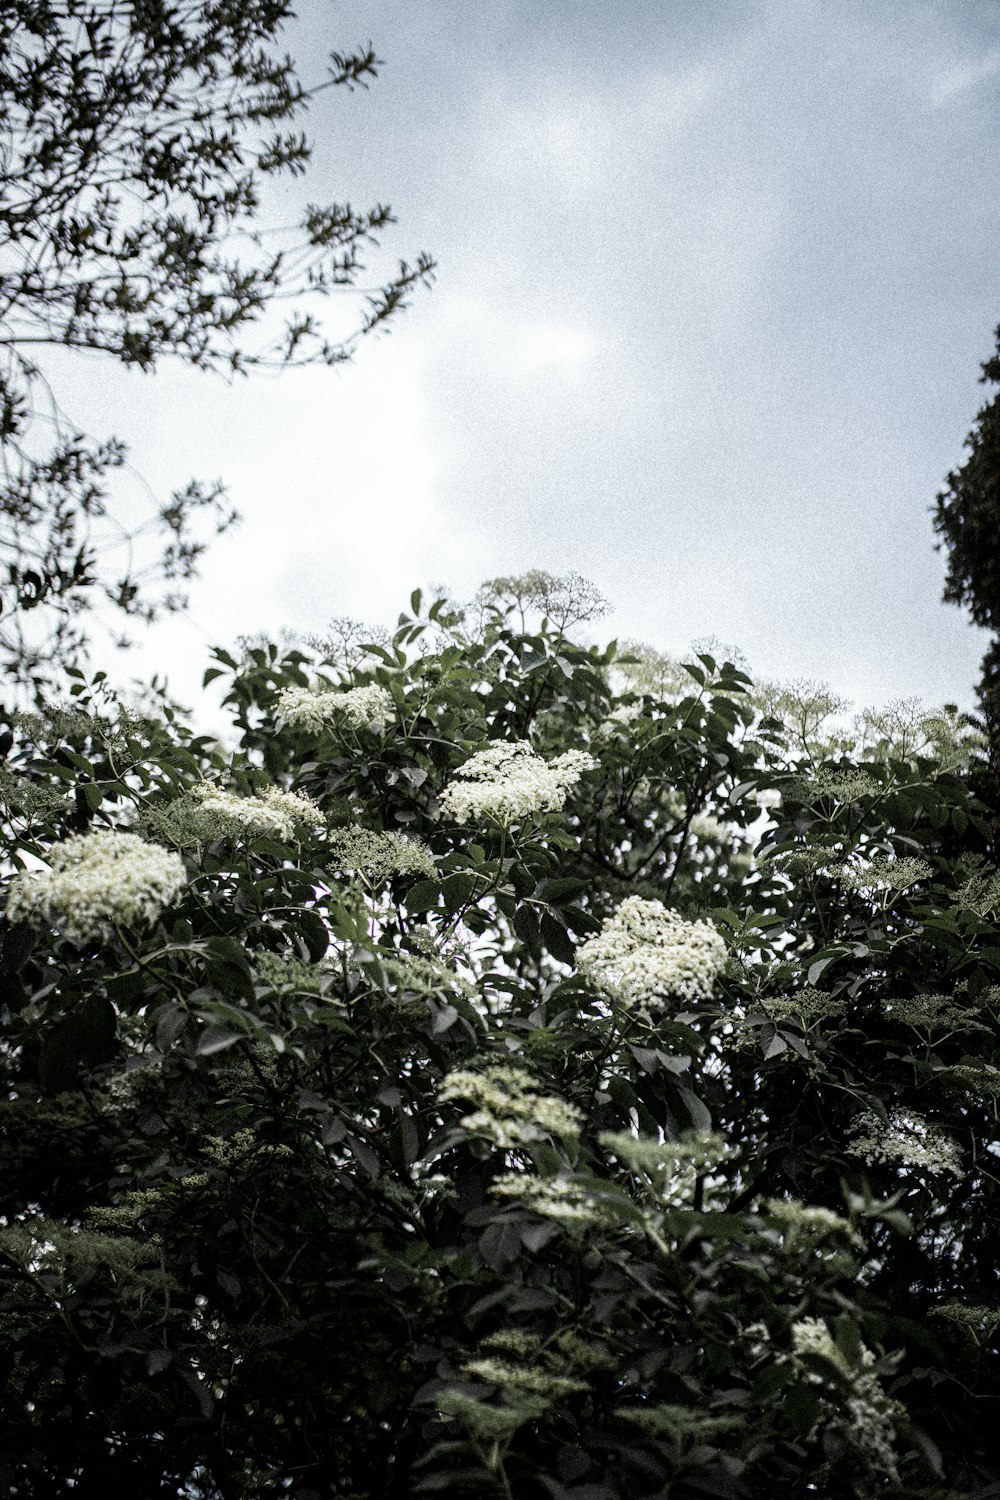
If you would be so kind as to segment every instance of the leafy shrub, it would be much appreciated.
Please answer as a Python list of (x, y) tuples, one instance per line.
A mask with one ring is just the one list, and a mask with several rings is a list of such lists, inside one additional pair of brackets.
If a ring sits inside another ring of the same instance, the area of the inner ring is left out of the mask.
[[(989, 1455), (987, 1405), (997, 1395), (997, 1145), (1000, 879), (985, 861), (990, 818), (969, 787), (977, 753), (955, 717), (903, 713), (831, 733), (795, 693), (756, 692), (747, 674), (705, 652), (682, 668), (583, 644), (571, 634), (593, 599), (540, 574), (530, 590), (496, 579), (471, 613), (414, 595), (391, 640), (215, 655), (235, 731), (231, 748), (197, 734), (168, 706), (139, 716), (78, 675), (67, 707), (12, 718), (1, 787), (9, 898), (2, 936), (4, 1102), (0, 1106), (4, 1399), (0, 1472), (10, 1495), (384, 1497), (439, 1494), (575, 1500), (972, 1495), (1000, 1475)], [(43, 873), (84, 846), (129, 840), (130, 860), (104, 860), (97, 897)], [(117, 900), (116, 867), (143, 899)]]

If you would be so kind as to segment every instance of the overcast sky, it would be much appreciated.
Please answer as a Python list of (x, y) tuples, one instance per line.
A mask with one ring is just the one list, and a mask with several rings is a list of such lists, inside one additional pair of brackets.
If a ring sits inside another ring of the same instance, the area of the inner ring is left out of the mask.
[(466, 598), (484, 577), (536, 567), (588, 575), (616, 606), (607, 629), (677, 652), (706, 635), (740, 646), (759, 675), (821, 679), (862, 704), (903, 696), (969, 702), (985, 637), (940, 598), (945, 560), (935, 550), (929, 510), (985, 396), (977, 378), (1000, 316), (997, 274), (1000, 233), (1000, 7), (995, 0), (714, 0), (422, 0), (301, 0), (301, 23), (287, 38), (305, 77), (321, 72), (323, 52), (371, 40), (387, 66), (368, 93), (335, 91), (310, 113), (315, 170), (283, 193), (289, 212), (304, 199), (390, 200), (401, 222), (383, 241), (393, 258), (431, 250), (440, 264), (434, 292), (420, 295), (391, 336), (365, 344), (349, 370), (297, 372), (233, 387), (180, 369), (148, 378), (95, 367), (67, 403), (91, 428), (130, 439), (136, 466), (161, 494), (193, 476), (226, 478), (246, 522), (210, 554), (187, 621), (172, 622), (143, 657), (191, 700), (209, 641), (261, 630), (319, 630), (335, 614), (391, 624), (413, 586), (440, 583)]

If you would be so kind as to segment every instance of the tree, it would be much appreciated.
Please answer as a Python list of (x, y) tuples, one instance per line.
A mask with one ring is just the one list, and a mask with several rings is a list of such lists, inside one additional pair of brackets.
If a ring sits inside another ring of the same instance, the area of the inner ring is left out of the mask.
[[(947, 475), (947, 488), (937, 496), (934, 525), (947, 550), (948, 564), (944, 593), (945, 601), (967, 607), (975, 624), (1000, 635), (1000, 393), (980, 410), (965, 444), (970, 453), (963, 466)], [(978, 694), (991, 744), (991, 801), (1000, 811), (1000, 641), (994, 639), (984, 656)], [(1000, 384), (1000, 327), (996, 329), (997, 353), (982, 365), (981, 383)]]
[(173, 711), (138, 719), (78, 675), (73, 708), (14, 718), (1, 790), (7, 868), (0, 1031), (0, 1250), (3, 1381), (0, 1474), (9, 1495), (266, 1497), (434, 1495), (582, 1500), (967, 1497), (988, 1494), (1000, 1478), (987, 1417), (1000, 1387), (995, 1138), (1000, 1079), (999, 876), (982, 861), (987, 818), (968, 781), (980, 747), (958, 717), (893, 710), (829, 734), (819, 692), (757, 694), (746, 674), (705, 652), (685, 663), (581, 643), (572, 622), (600, 603), (579, 586), (537, 575), (492, 581), (469, 612), (415, 595), (387, 644), (341, 630), (336, 655), (254, 646), (242, 660), (215, 653), (240, 748), (197, 737)]
[[(301, 83), (291, 58), (277, 50), (283, 25), (294, 14), (287, 0), (14, 0), (0, 11), (0, 496), (0, 659), (23, 682), (42, 683), (52, 662), (74, 661), (87, 643), (81, 614), (98, 597), (143, 620), (183, 602), (178, 587), (191, 577), (203, 548), (199, 520), (223, 530), (234, 518), (221, 486), (192, 483), (159, 509), (160, 553), (147, 569), (101, 557), (100, 517), (115, 522), (108, 487), (126, 457), (121, 441), (88, 438), (66, 417), (43, 375), (37, 352), (55, 346), (104, 355), (149, 373), (167, 356), (231, 377), (254, 369), (346, 361), (361, 338), (387, 323), (434, 268), (425, 254), (364, 294), (364, 307), (335, 334), (328, 333), (303, 300), (360, 288), (364, 250), (394, 218), (385, 204), (358, 213), (348, 204), (308, 205), (298, 232), (270, 231), (260, 223), (267, 181), (305, 172), (312, 148), (292, 125), (324, 88), (366, 86), (379, 67), (372, 48), (331, 55), (325, 79)], [(274, 320), (275, 309), (290, 301), (292, 310), (283, 323)]]

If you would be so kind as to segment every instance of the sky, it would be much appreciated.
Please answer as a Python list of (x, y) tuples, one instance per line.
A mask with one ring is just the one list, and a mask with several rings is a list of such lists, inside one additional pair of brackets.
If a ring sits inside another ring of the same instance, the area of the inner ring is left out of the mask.
[(151, 377), (95, 365), (71, 373), (65, 404), (83, 425), (128, 439), (135, 467), (159, 495), (195, 476), (225, 479), (245, 521), (209, 553), (187, 615), (150, 634), (134, 668), (165, 674), (180, 698), (195, 702), (210, 643), (264, 631), (320, 632), (334, 615), (390, 626), (416, 585), (468, 599), (484, 578), (536, 568), (590, 577), (614, 605), (594, 634), (642, 640), (678, 655), (707, 637), (738, 647), (760, 677), (820, 680), (859, 705), (910, 697), (970, 705), (986, 636), (940, 599), (945, 565), (931, 526), (932, 505), (986, 396), (977, 379), (999, 323), (1000, 7), (996, 0), (729, 0), (494, 0), (482, 6), (463, 0), (304, 0), (287, 40), (305, 78), (321, 75), (325, 52), (371, 41), (386, 65), (368, 91), (325, 93), (305, 121), (315, 144), (309, 178), (289, 184), (267, 211), (286, 218), (306, 200), (390, 201), (400, 222), (382, 240), (387, 259), (432, 252), (439, 273), (388, 336), (364, 341), (353, 365), (226, 384), (191, 370), (165, 368)]

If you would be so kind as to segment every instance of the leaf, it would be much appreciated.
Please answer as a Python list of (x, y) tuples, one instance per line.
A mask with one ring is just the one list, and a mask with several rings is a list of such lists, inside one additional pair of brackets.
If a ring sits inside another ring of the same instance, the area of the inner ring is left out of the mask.
[(428, 1008), (431, 1013), (431, 1035), (440, 1035), (451, 1027), (459, 1017), (459, 1012), (455, 1006), (447, 1003), (439, 1005), (428, 1000)]
[(547, 882), (540, 887), (539, 894), (540, 898), (549, 903), (561, 902), (567, 899), (574, 899), (588, 890), (590, 883), (585, 880), (569, 877), (562, 877)]
[(57, 1094), (74, 1079), (82, 1068), (104, 1061), (113, 1049), (117, 1027), (117, 1019), (113, 1006), (104, 996), (96, 995), (82, 1002), (77, 1010), (52, 1026), (43, 1041), (38, 1060), (39, 1083), (46, 1094)]
[(693, 1127), (700, 1131), (709, 1131), (712, 1126), (712, 1117), (706, 1105), (690, 1090), (680, 1085), (675, 1085), (676, 1091), (682, 1100), (691, 1120)]
[(807, 972), (807, 983), (814, 986), (827, 967), (843, 955), (838, 952), (821, 958), (811, 964)]
[(196, 1047), (196, 1055), (203, 1056), (211, 1056), (232, 1046), (241, 1039), (241, 1034), (224, 1025), (208, 1025), (200, 1033)]
[(525, 1248), (532, 1253), (537, 1253), (557, 1235), (559, 1231), (556, 1225), (548, 1223), (529, 1225), (521, 1229), (521, 1240)]
[(440, 889), (444, 897), (447, 909), (453, 913), (459, 911), (472, 900), (478, 883), (476, 877), (463, 873), (456, 873), (446, 877), (441, 883)]
[(541, 938), (544, 945), (555, 959), (572, 966), (575, 956), (575, 948), (564, 925), (548, 910), (542, 913), (541, 924)]
[(88, 808), (92, 812), (98, 811), (103, 804), (104, 796), (102, 789), (95, 781), (81, 783), (80, 790)]
[(379, 1160), (377, 1155), (368, 1144), (353, 1135), (347, 1134), (346, 1141), (355, 1158), (370, 1178), (374, 1180), (379, 1178), (381, 1171)]
[(144, 995), (146, 986), (142, 972), (136, 967), (110, 977), (105, 984), (110, 999), (118, 1006), (127, 1006), (133, 1001)]
[(781, 1054), (788, 1049), (788, 1044), (783, 1035), (777, 1031), (765, 1041), (764, 1036), (769, 1028), (763, 1028), (761, 1052), (764, 1059), (768, 1060)]
[(329, 934), (325, 924), (317, 912), (307, 907), (302, 907), (297, 912), (293, 929), (302, 936), (306, 944), (309, 960), (317, 964), (325, 955), (329, 947)]
[(515, 933), (522, 943), (530, 947), (536, 942), (539, 932), (539, 920), (538, 915), (534, 908), (526, 904), (520, 904), (515, 910), (513, 922)]
[(426, 911), (437, 905), (441, 890), (441, 884), (438, 880), (430, 879), (416, 882), (406, 894), (405, 903), (408, 910), (415, 913)]

